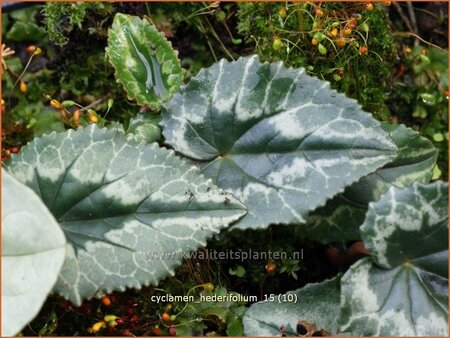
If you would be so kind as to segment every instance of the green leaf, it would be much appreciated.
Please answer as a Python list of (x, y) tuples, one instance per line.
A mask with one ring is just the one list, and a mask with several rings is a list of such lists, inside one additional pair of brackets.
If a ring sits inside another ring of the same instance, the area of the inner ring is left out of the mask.
[(109, 59), (115, 70), (115, 76), (117, 81), (122, 83), (130, 99), (135, 99), (139, 105), (147, 105), (154, 109), (159, 109), (162, 103), (170, 98), (179, 88), (183, 79), (182, 70), (177, 56), (177, 52), (173, 50), (170, 42), (150, 23), (135, 16), (117, 13), (108, 34), (108, 45), (106, 49)]
[(234, 275), (240, 278), (243, 278), (241, 277), (245, 276), (246, 271), (244, 267), (240, 265), (238, 265), (233, 269), (234, 268), (229, 268), (229, 273), (230, 275)]
[(100, 129), (94, 124), (86, 128), (59, 133), (53, 133), (34, 140), (8, 161), (7, 168), (14, 176), (37, 192), (62, 227), (71, 245), (55, 290), (78, 306), (84, 298), (89, 298), (104, 291), (123, 290), (127, 287), (138, 288), (142, 285), (157, 284), (159, 280), (174, 273), (174, 267), (179, 264), (185, 253), (205, 245), (207, 239), (244, 215), (246, 208), (231, 195), (219, 190), (208, 180), (198, 174), (196, 169), (174, 155), (173, 151), (158, 147), (156, 143), (151, 144), (139, 143), (115, 129)]
[(335, 336), (338, 330), (337, 319), (339, 312), (340, 290), (340, 275), (334, 278), (320, 283), (313, 283), (295, 291), (288, 292), (285, 297), (295, 295), (296, 301), (278, 302), (278, 298), (272, 301), (264, 301), (251, 305), (244, 315), (243, 321), (245, 334), (247, 336), (280, 336), (280, 327), (284, 326), (285, 332), (289, 335), (298, 336), (296, 329), (297, 323), (301, 320), (315, 325), (317, 330), (325, 330)]
[(364, 223), (361, 228), (363, 240), (372, 257), (361, 260), (352, 266), (343, 277), (341, 283), (342, 289), (341, 302), (342, 312), (339, 320), (341, 332), (349, 332), (353, 335), (375, 336), (430, 336), (441, 335), (448, 336), (448, 185), (442, 181), (427, 185), (416, 184), (406, 189), (390, 188), (386, 194), (382, 196), (378, 202), (371, 203)]
[(234, 62), (222, 60), (211, 67), (203, 70), (175, 95), (165, 109), (161, 123), (166, 142), (183, 154), (198, 161), (201, 172), (221, 187), (233, 192), (249, 209), (249, 214), (233, 228), (265, 228), (272, 223), (304, 223), (306, 214), (343, 190), (345, 186), (374, 171), (394, 158), (396, 147), (372, 117), (360, 109), (356, 102), (330, 89), (329, 83), (307, 76), (304, 69), (285, 68), (281, 63), (261, 64), (256, 56), (241, 58)]
[(18, 41), (16, 42), (25, 41), (40, 41), (46, 36), (46, 32), (43, 28), (38, 26), (36, 23), (29, 21), (26, 22), (18, 21), (15, 22), (6, 35), (6, 38), (11, 41)]
[(16, 180), (2, 168), (2, 306), (2, 336), (9, 336), (18, 334), (22, 328), (36, 316), (54, 285), (64, 261), (66, 249), (66, 241), (63, 233), (54, 218), (39, 198), (32, 190)]
[(316, 210), (308, 217), (308, 222), (305, 228), (304, 237), (324, 243), (354, 240), (360, 239), (359, 227), (363, 224), (369, 201), (375, 201), (392, 186), (400, 188), (411, 186), (413, 182), (428, 183), (432, 177), (433, 171), (437, 158), (437, 151), (430, 141), (411, 129), (407, 128), (403, 125), (392, 125), (385, 123), (381, 126), (388, 133), (398, 147), (397, 158), (374, 173), (363, 178), (346, 189), (343, 193), (336, 196), (323, 207)]
[(244, 329), (242, 321), (238, 318), (232, 318), (227, 324), (227, 328), (226, 330), (227, 336), (236, 336), (234, 337), (241, 336), (241, 338), (244, 334)]
[(150, 113), (139, 113), (131, 118), (127, 132), (128, 134), (132, 134), (136, 139), (138, 141), (144, 141), (150, 143), (157, 141), (161, 138), (161, 131), (158, 125), (161, 119), (161, 115), (158, 115)]

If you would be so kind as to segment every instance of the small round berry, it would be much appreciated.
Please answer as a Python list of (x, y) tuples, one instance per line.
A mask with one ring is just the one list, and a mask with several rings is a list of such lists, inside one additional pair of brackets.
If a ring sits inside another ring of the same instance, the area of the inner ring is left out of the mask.
[(282, 48), (283, 44), (280, 38), (278, 37), (276, 37), (273, 42), (272, 47), (275, 51), (279, 51)]
[(26, 83), (22, 80), (20, 82), (19, 88), (22, 93), (26, 93), (27, 91), (27, 87)]
[(322, 11), (320, 8), (316, 7), (314, 11), (315, 11), (315, 15), (319, 17), (323, 17), (324, 15), (323, 9)]
[(341, 48), (345, 46), (346, 44), (346, 39), (342, 37), (339, 38), (334, 41), (336, 45), (336, 46)]
[(109, 306), (111, 305), (111, 301), (108, 295), (104, 294), (105, 295), (102, 295), (101, 299), (104, 306)]
[(368, 48), (365, 46), (361, 46), (359, 49), (359, 53), (362, 55), (367, 55), (368, 53)]
[(34, 45), (28, 45), (30, 46), (26, 47), (26, 49), (25, 49), (27, 53), (32, 54), (36, 51), (37, 47)]
[(330, 32), (331, 37), (333, 37), (333, 38), (338, 36), (338, 30), (337, 28), (333, 28)]
[(265, 268), (268, 274), (271, 274), (275, 272), (276, 268), (276, 266), (274, 262), (268, 262), (265, 266)]
[(10, 148), (10, 152), (15, 154), (19, 152), (20, 152), (21, 148), (20, 146), (14, 146)]
[(167, 322), (170, 321), (170, 315), (166, 312), (162, 314), (161, 317), (163, 320)]
[(211, 283), (205, 283), (207, 284), (203, 284), (203, 289), (208, 292), (212, 292), (214, 289), (214, 285)]

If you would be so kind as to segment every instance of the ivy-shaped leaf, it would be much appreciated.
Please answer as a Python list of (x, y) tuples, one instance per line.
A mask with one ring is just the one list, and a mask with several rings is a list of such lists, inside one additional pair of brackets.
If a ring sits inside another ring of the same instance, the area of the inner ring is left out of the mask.
[(161, 131), (159, 125), (158, 125), (161, 119), (161, 115), (157, 114), (147, 113), (139, 113), (131, 118), (129, 124), (127, 132), (128, 134), (132, 134), (136, 140), (140, 141), (144, 141), (150, 143), (157, 141), (161, 138)]
[(413, 182), (426, 183), (430, 181), (437, 158), (437, 150), (429, 140), (423, 137), (418, 133), (402, 125), (393, 125), (383, 122), (382, 127), (391, 136), (398, 149), (397, 158), (372, 174), (364, 177), (358, 182), (346, 188), (344, 192), (327, 202), (325, 206), (318, 209), (309, 215), (307, 224), (303, 235), (309, 239), (325, 243), (354, 240), (360, 239), (359, 227), (363, 224), (369, 202), (376, 201), (392, 186), (400, 188), (411, 186)]
[(59, 223), (71, 244), (55, 290), (78, 306), (83, 299), (104, 291), (123, 290), (127, 287), (138, 288), (142, 285), (155, 284), (164, 277), (174, 273), (173, 269), (181, 260), (185, 252), (194, 250), (206, 244), (206, 239), (240, 218), (246, 213), (244, 206), (231, 195), (218, 190), (210, 181), (198, 174), (196, 168), (179, 159), (173, 152), (153, 144), (139, 143), (115, 129), (99, 129), (95, 124), (85, 128), (47, 135), (34, 140), (8, 161), (7, 168), (15, 177), (33, 189), (42, 199)]
[(342, 309), (339, 321), (341, 332), (349, 332), (353, 335), (375, 336), (432, 336), (439, 335), (448, 336), (448, 185), (442, 181), (427, 185), (416, 184), (406, 189), (390, 188), (386, 194), (382, 196), (378, 202), (371, 202), (365, 221), (361, 228), (363, 240), (372, 257), (363, 259), (352, 266), (343, 277), (341, 281), (341, 305)]
[(29, 188), (19, 182), (2, 169), (2, 336), (9, 336), (16, 335), (29, 322), (36, 316), (54, 285), (64, 261), (66, 250), (66, 240), (63, 233), (54, 218), (36, 194)]
[(117, 13), (108, 34), (108, 45), (106, 49), (109, 59), (115, 70), (115, 76), (117, 81), (122, 83), (130, 99), (135, 99), (139, 105), (147, 105), (154, 109), (159, 109), (162, 103), (170, 98), (179, 88), (183, 79), (183, 75), (177, 53), (163, 35), (150, 23), (138, 17)]
[(241, 58), (234, 62), (221, 61), (202, 71), (177, 93), (167, 105), (161, 122), (166, 142), (186, 156), (198, 161), (202, 173), (212, 178), (217, 185), (232, 192), (249, 208), (249, 214), (233, 228), (264, 228), (273, 223), (303, 223), (308, 212), (320, 206), (347, 186), (387, 163), (395, 157), (396, 147), (374, 119), (360, 109), (356, 102), (330, 89), (329, 83), (307, 76), (304, 69), (285, 68), (281, 62), (270, 64), (260, 62), (256, 56)]
[(300, 289), (289, 292), (280, 298), (283, 302), (279, 301), (277, 294), (275, 299), (252, 304), (246, 312), (243, 319), (245, 336), (277, 336), (281, 335), (280, 327), (287, 335), (297, 336), (301, 333), (297, 331), (297, 325), (299, 321), (305, 321), (315, 326), (316, 330), (324, 330), (332, 335), (336, 335), (338, 330), (337, 319), (339, 313), (340, 291), (340, 275), (334, 278), (320, 283), (311, 283)]
[(13, 24), (13, 26), (7, 31), (6, 38), (11, 41), (41, 41), (46, 35), (45, 29), (39, 26), (35, 22), (29, 21), (26, 22), (18, 21)]

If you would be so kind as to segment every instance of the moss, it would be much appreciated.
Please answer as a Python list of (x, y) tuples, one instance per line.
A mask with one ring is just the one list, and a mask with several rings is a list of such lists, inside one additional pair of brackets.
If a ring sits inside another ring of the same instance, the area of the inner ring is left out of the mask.
[[(378, 119), (386, 120), (390, 114), (384, 103), (393, 81), (392, 77), (396, 46), (391, 34), (389, 21), (383, 6), (377, 4), (372, 12), (365, 10), (364, 4), (335, 3), (322, 3), (320, 8), (312, 3), (298, 3), (294, 4), (278, 3), (239, 3), (238, 18), (238, 32), (244, 36), (246, 41), (263, 60), (271, 62), (280, 60), (295, 67), (305, 67), (310, 74), (330, 81), (333, 87), (358, 100), (366, 110), (372, 112)], [(323, 39), (320, 43), (322, 54), (312, 40), (320, 32)], [(283, 46), (278, 51), (273, 48), (274, 39), (281, 39)], [(345, 34), (345, 30), (353, 20), (356, 25), (349, 35)], [(368, 54), (360, 53), (360, 47), (368, 47)], [(318, 9), (322, 10), (323, 16), (315, 14)], [(345, 40), (345, 45), (341, 48), (338, 44)], [(284, 16), (282, 8), (286, 8), (286, 16)], [(364, 31), (366, 27), (370, 28), (368, 34)]]

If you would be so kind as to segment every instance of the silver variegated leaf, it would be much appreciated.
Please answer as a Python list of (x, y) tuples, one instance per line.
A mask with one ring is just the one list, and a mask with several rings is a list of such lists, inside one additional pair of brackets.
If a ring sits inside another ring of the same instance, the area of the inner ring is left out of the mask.
[(352, 266), (343, 277), (341, 283), (342, 294), (341, 301), (340, 330), (354, 335), (375, 336), (448, 336), (448, 185), (442, 181), (427, 185), (416, 184), (405, 189), (390, 188), (386, 194), (382, 196), (378, 202), (371, 202), (365, 221), (361, 229), (363, 240), (372, 257), (363, 259)]
[(359, 229), (364, 221), (369, 202), (376, 201), (392, 186), (400, 188), (409, 186), (415, 182), (426, 183), (430, 181), (437, 158), (437, 150), (429, 140), (423, 137), (418, 133), (402, 125), (392, 125), (384, 122), (381, 127), (388, 133), (397, 146), (398, 150), (397, 156), (393, 161), (345, 189), (345, 191), (327, 202), (325, 206), (316, 210), (309, 215), (307, 224), (304, 230), (304, 237), (324, 243), (361, 239)]
[(133, 135), (137, 141), (144, 141), (148, 143), (151, 143), (159, 140), (161, 136), (161, 132), (160, 128), (158, 124), (161, 119), (161, 115), (157, 114), (149, 113), (139, 113), (130, 119), (128, 128), (126, 133)]
[[(278, 294), (271, 302), (270, 300), (252, 304), (243, 316), (244, 331), (246, 336), (277, 336), (281, 335), (280, 328), (283, 327), (286, 334), (294, 336), (299, 335), (296, 329), (298, 321), (305, 321), (316, 326), (316, 330), (324, 330), (333, 335), (338, 334), (337, 318), (339, 313), (340, 291), (340, 275), (332, 279), (319, 283), (311, 283), (300, 289), (289, 292), (278, 300)], [(282, 302), (283, 299), (287, 301)]]
[(66, 255), (66, 239), (55, 219), (33, 190), (19, 182), (2, 169), (2, 321), (1, 336), (12, 336), (17, 334), (37, 315), (57, 280), (58, 276)]
[(123, 290), (127, 287), (138, 288), (142, 285), (155, 284), (164, 277), (174, 273), (174, 267), (180, 263), (183, 254), (205, 245), (208, 238), (244, 215), (245, 207), (231, 195), (216, 188), (211, 181), (198, 174), (197, 169), (176, 157), (173, 151), (158, 147), (156, 143), (151, 144), (139, 143), (115, 129), (100, 129), (94, 125), (85, 128), (47, 135), (32, 141), (7, 163), (7, 170), (37, 193), (58, 221), (71, 245), (55, 289), (59, 293), (78, 305), (85, 299), (104, 291)]
[(394, 158), (396, 151), (395, 145), (380, 127), (379, 123), (361, 109), (356, 102), (330, 89), (329, 83), (307, 76), (304, 69), (285, 68), (282, 63), (261, 63), (255, 55), (230, 62), (222, 60), (208, 69), (204, 69), (176, 94), (166, 106), (161, 124), (167, 143), (186, 156), (198, 161), (202, 174), (212, 178), (217, 185), (235, 194), (249, 209), (248, 215), (233, 228), (264, 228), (273, 223), (303, 223), (308, 212), (322, 205), (329, 199), (360, 178), (373, 172)]
[(168, 100), (173, 92), (177, 91), (183, 79), (183, 72), (177, 57), (177, 53), (166, 39), (162, 33), (158, 32), (156, 28), (146, 20), (135, 16), (117, 13), (114, 19), (112, 27), (108, 33), (108, 46), (106, 50), (109, 59), (115, 70), (115, 76), (117, 81), (122, 83), (130, 99), (134, 99), (141, 105), (147, 105), (154, 109), (159, 109), (162, 102)]

